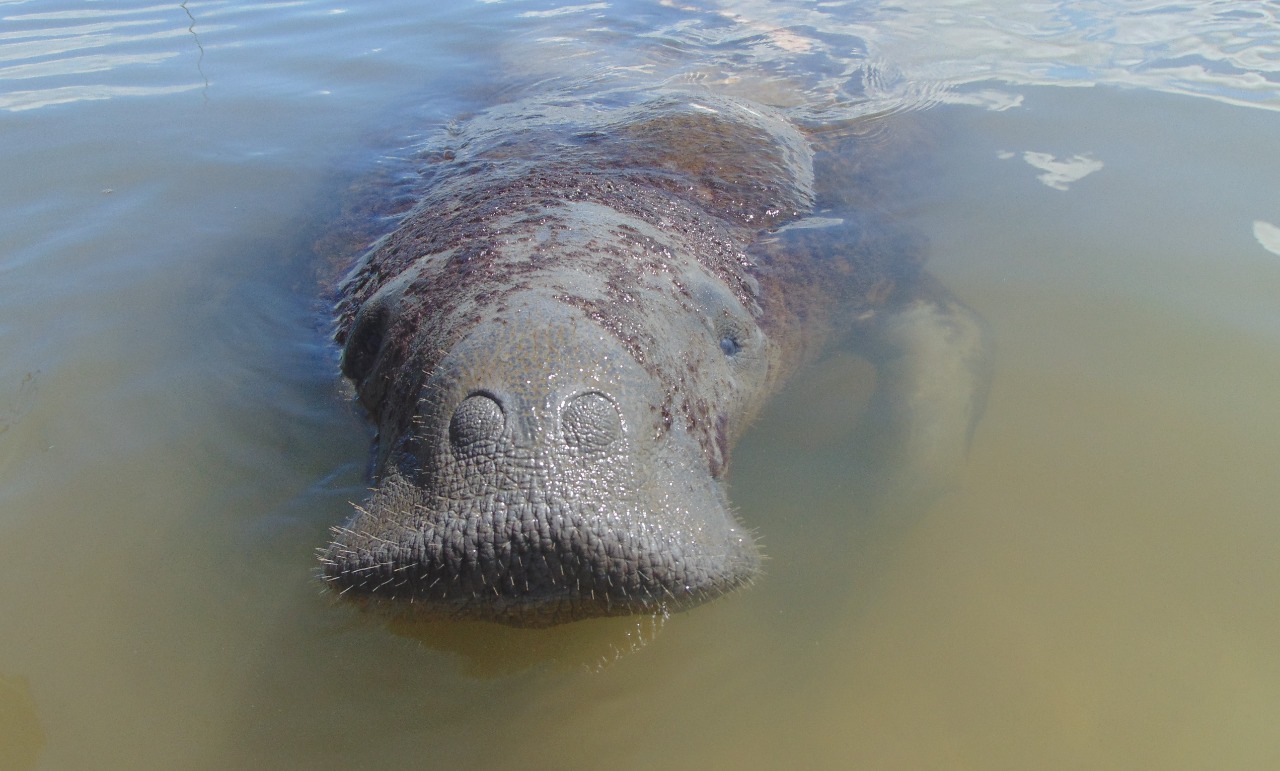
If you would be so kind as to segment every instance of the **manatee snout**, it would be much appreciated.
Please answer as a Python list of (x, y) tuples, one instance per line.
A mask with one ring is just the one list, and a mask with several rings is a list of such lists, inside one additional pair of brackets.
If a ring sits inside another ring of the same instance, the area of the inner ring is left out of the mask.
[(338, 533), (323, 557), (325, 577), (340, 591), (374, 601), (398, 599), (395, 607), (534, 627), (595, 616), (662, 612), (700, 603), (750, 581), (760, 563), (754, 540), (732, 518), (721, 481), (712, 476), (701, 444), (681, 424), (671, 425), (662, 416), (667, 393), (617, 340), (571, 308), (540, 300), (497, 321), (476, 326), (431, 368), (411, 406), (412, 417), (383, 423), (379, 442), (391, 448), (380, 462), (374, 494)]

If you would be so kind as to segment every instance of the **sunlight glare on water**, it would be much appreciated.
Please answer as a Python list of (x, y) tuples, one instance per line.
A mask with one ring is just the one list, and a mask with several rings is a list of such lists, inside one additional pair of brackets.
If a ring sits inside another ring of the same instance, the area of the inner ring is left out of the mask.
[[(474, 3), (198, 2), (170, 5), (0, 0), (0, 512), (0, 768), (450, 767), (619, 768), (1280, 768), (1280, 517), (1280, 311), (1280, 155), (1280, 9), (1275, 2), (848, 2)], [(356, 240), (389, 227), (416, 167), (453, 119), (541, 90), (589, 98), (662, 86), (726, 92), (778, 105), (806, 127), (888, 114), (920, 135), (911, 198), (883, 204), (929, 240), (932, 272), (988, 321), (999, 357), (990, 399), (958, 486), (925, 511), (888, 522), (868, 516), (849, 471), (849, 439), (876, 375), (866, 363), (840, 351), (803, 374), (771, 404), (735, 455), (730, 496), (768, 555), (764, 577), (737, 595), (673, 617), (596, 622), (550, 631), (390, 625), (337, 605), (320, 590), (315, 550), (365, 493), (370, 429), (337, 376), (326, 294)]]

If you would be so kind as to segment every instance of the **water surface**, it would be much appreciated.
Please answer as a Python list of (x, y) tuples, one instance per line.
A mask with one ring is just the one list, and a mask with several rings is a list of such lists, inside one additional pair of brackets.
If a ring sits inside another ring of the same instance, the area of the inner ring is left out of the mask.
[[(0, 678), (0, 767), (81, 768), (444, 766), (842, 768), (1273, 768), (1280, 765), (1280, 472), (1280, 155), (1280, 6), (1273, 2), (636, 3), (383, 3), (349, 7), (333, 2), (132, 4), (0, 1)], [(896, 527), (867, 518), (848, 476), (848, 434), (873, 376), (858, 360), (834, 354), (776, 400), (735, 456), (732, 496), (769, 555), (766, 575), (750, 590), (622, 638), (618, 628), (567, 634), (446, 629), (425, 641), (327, 602), (314, 576), (316, 548), (362, 494), (370, 432), (337, 377), (323, 297), (345, 234), (328, 226), (380, 184), (389, 191), (450, 120), (529, 90), (643, 89), (657, 83), (741, 93), (784, 107), (808, 126), (895, 113), (921, 133), (915, 198), (895, 204), (899, 217), (929, 238), (932, 271), (989, 321), (1000, 359), (990, 402), (957, 489)], [(603, 668), (593, 664), (633, 640), (652, 640)]]

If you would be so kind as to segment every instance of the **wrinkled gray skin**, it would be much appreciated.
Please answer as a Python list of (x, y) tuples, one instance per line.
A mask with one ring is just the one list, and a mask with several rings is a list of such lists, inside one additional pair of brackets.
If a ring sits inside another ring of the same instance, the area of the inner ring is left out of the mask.
[(958, 463), (982, 400), (987, 364), (980, 322), (924, 276), (911, 249), (870, 237), (849, 219), (815, 215), (814, 163), (809, 141), (782, 117), (759, 105), (700, 94), (665, 94), (631, 106), (514, 104), (479, 117), (458, 131), (433, 170), (430, 191), (399, 227), (364, 256), (344, 284), (336, 339), (344, 345), (342, 367), (377, 426), (375, 488), (322, 556), (325, 577), (342, 595), (437, 614), (536, 627), (596, 616), (674, 611), (717, 597), (752, 580), (761, 562), (753, 536), (734, 519), (724, 487), (730, 449), (770, 395), (790, 373), (834, 340), (848, 340), (880, 368), (869, 422), (895, 475), (929, 486)]

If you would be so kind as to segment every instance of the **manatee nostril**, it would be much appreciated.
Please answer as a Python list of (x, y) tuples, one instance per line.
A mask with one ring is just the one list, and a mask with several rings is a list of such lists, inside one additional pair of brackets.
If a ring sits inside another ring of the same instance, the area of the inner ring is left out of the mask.
[(582, 451), (603, 450), (622, 436), (622, 427), (620, 415), (614, 403), (600, 392), (587, 392), (571, 398), (563, 408), (561, 418), (564, 431), (565, 442), (572, 448)]
[(462, 401), (452, 416), (449, 429), (450, 439), (456, 448), (466, 448), (482, 442), (494, 442), (502, 435), (505, 425), (505, 416), (501, 407), (495, 399), (485, 394), (473, 394)]

